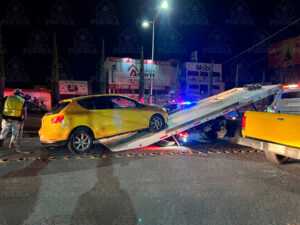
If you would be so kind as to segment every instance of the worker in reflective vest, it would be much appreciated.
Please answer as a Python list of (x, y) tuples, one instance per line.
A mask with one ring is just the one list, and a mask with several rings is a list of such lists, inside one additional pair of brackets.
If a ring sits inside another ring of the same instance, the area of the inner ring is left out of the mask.
[(19, 144), (18, 141), (20, 134), (20, 133), (23, 128), (23, 123), (26, 119), (27, 115), (26, 105), (25, 100), (21, 97), (23, 94), (21, 89), (16, 89), (15, 91), (14, 89), (14, 94), (5, 98), (4, 99), (3, 103), (4, 107), (3, 106), (2, 121), (2, 128), (0, 136), (0, 146), (2, 146), (5, 139), (7, 135), (11, 130), (12, 134), (10, 143), (9, 148), (16, 147), (16, 151), (20, 152), (19, 148)]

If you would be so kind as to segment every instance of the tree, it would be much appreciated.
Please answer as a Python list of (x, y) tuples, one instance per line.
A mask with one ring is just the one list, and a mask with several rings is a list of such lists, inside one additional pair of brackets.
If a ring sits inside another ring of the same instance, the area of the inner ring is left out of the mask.
[(5, 81), (5, 74), (4, 55), (4, 51), (2, 43), (2, 25), (0, 25), (0, 98), (3, 98), (4, 97)]
[(59, 86), (58, 88), (59, 83), (58, 58), (58, 54), (56, 38), (56, 34), (54, 32), (53, 43), (53, 55), (51, 80), (52, 99), (52, 104), (53, 106), (57, 104), (58, 104), (59, 100)]
[(100, 93), (102, 94), (106, 94), (107, 92), (107, 84), (106, 84), (107, 82), (105, 70), (105, 43), (103, 38), (102, 40), (102, 47), (101, 51), (100, 66)]
[(144, 103), (144, 95), (145, 91), (144, 80), (145, 77), (144, 72), (144, 54), (143, 45), (141, 48), (141, 65), (140, 69), (139, 86), (139, 101), (140, 101)]

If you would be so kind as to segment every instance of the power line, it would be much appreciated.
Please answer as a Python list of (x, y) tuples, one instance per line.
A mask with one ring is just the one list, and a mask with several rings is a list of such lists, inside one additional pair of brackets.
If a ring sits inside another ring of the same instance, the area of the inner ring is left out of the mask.
[(260, 45), (266, 41), (272, 38), (278, 34), (285, 30), (291, 26), (299, 22), (300, 20), (300, 18), (297, 19), (290, 24), (278, 31), (268, 37), (260, 42), (249, 48), (235, 56), (226, 61), (222, 63), (223, 65), (242, 55), (252, 49)]

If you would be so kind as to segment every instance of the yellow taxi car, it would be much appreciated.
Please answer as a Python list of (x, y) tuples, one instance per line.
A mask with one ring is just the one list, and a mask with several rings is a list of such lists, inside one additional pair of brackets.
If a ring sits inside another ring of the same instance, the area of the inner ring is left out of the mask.
[(58, 145), (67, 145), (69, 150), (75, 153), (83, 153), (89, 151), (93, 146), (93, 140), (117, 135), (129, 132), (147, 129), (151, 132), (161, 131), (167, 122), (168, 116), (165, 109), (159, 106), (142, 104), (133, 99), (119, 95), (93, 95), (64, 100), (50, 113), (46, 114), (42, 119), (42, 125), (39, 134), (40, 140), (42, 144)]

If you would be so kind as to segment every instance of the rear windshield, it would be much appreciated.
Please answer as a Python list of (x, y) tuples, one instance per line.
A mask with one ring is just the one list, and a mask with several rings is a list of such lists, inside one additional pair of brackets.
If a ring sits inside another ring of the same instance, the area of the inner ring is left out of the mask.
[(287, 99), (300, 98), (300, 91), (298, 92), (291, 92), (283, 93), (281, 97), (281, 99)]
[(55, 106), (52, 111), (53, 114), (56, 114), (60, 112), (68, 105), (69, 105), (70, 102), (65, 102), (61, 103)]

